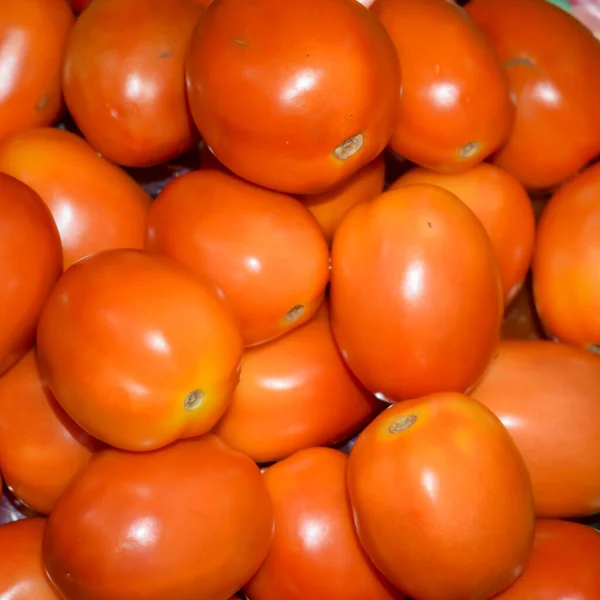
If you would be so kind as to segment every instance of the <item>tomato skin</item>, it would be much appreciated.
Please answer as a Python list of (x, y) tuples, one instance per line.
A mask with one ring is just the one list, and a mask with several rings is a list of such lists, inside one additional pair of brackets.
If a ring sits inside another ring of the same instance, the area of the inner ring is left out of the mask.
[(40, 367), (52, 392), (65, 411), (87, 432), (110, 445), (128, 450), (149, 450), (166, 445), (179, 438), (197, 436), (211, 429), (225, 410), (239, 377), (239, 365), (243, 349), (243, 342), (233, 318), (222, 299), (206, 284), (170, 259), (134, 250), (113, 250), (96, 254), (73, 265), (58, 282), (46, 304), (39, 322), (37, 344)]
[(441, 188), (428, 184), (415, 184), (384, 193), (372, 202), (356, 206), (344, 218), (334, 237), (332, 252), (331, 297), (333, 331), (346, 362), (361, 382), (372, 392), (394, 401), (441, 391), (464, 391), (474, 384), (488, 364), (499, 336), (503, 307), (500, 275), (491, 243), (478, 219), (456, 196)]
[(315, 447), (301, 451), (266, 469), (263, 475), (274, 505), (274, 537), (267, 558), (251, 581), (243, 588), (250, 600), (302, 600), (308, 598), (314, 600), (391, 600), (404, 598), (376, 571), (360, 545), (354, 526), (352, 511), (348, 498), (346, 483), (347, 456), (337, 450)]
[(129, 453), (111, 449), (98, 453), (63, 494), (49, 518), (43, 546), (43, 559), (50, 578), (66, 597), (81, 600), (189, 600), (225, 598), (234, 593), (254, 574), (267, 554), (273, 531), (273, 507), (260, 471), (249, 458), (230, 449), (215, 436), (207, 435), (196, 439), (181, 441), (161, 450), (149, 453)]
[(91, 145), (111, 161), (127, 166), (148, 166), (167, 161), (192, 147), (197, 136), (187, 105), (183, 82), (185, 56), (192, 31), (203, 10), (201, 4), (192, 0), (143, 0), (94, 0), (75, 22), (66, 52), (64, 68), (64, 94), (66, 103), (76, 123)]
[(360, 434), (350, 454), (348, 466), (348, 488), (361, 543), (379, 570), (396, 586), (410, 596), (425, 600), (440, 600), (472, 598), (489, 598), (510, 585), (524, 568), (530, 552), (535, 522), (530, 481), (522, 458), (502, 423), (485, 407), (462, 394), (444, 393), (398, 403), (382, 413)]
[(75, 13), (75, 14), (79, 14), (90, 4), (92, 0), (70, 0), (70, 3), (72, 8)]
[(516, 116), (513, 128), (507, 143), (494, 157), (495, 163), (515, 176), (528, 188), (543, 189), (555, 186), (580, 169), (600, 152), (600, 114), (597, 107), (600, 103), (600, 46), (591, 31), (565, 11), (547, 2), (535, 0), (471, 0), (466, 7), (467, 12), (489, 38), (508, 74), (513, 98), (516, 104)]
[(183, 175), (170, 182), (156, 199), (149, 213), (147, 243), (147, 250), (170, 256), (194, 272), (215, 282), (228, 301), (238, 319), (246, 345), (250, 346), (273, 339), (310, 319), (321, 304), (329, 278), (329, 252), (317, 222), (301, 203), (291, 197), (256, 186), (233, 175), (215, 170), (200, 170)]
[(376, 158), (386, 146), (393, 129), (395, 103), (399, 88), (399, 64), (393, 45), (383, 27), (372, 14), (357, 2), (341, 0), (224, 0), (209, 4), (193, 35), (187, 61), (187, 88), (192, 115), (204, 140), (224, 165), (243, 178), (269, 188), (293, 194), (321, 193), (336, 186)]

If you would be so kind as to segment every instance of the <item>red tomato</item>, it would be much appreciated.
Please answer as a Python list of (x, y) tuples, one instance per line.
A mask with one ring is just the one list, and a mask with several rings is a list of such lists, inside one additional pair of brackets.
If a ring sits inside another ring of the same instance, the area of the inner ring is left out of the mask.
[(216, 170), (202, 170), (183, 175), (169, 183), (154, 202), (149, 214), (147, 247), (149, 251), (165, 254), (184, 264), (194, 272), (215, 282), (226, 297), (238, 318), (246, 345), (252, 345), (270, 340), (310, 319), (321, 304), (329, 277), (329, 252), (318, 224), (309, 211), (293, 198), (256, 186), (230, 174)]
[(273, 524), (273, 507), (260, 471), (249, 458), (230, 449), (215, 436), (208, 436), (179, 442), (159, 451), (147, 453), (130, 453), (110, 449), (97, 454), (60, 498), (48, 521), (43, 548), (45, 566), (51, 579), (65, 597), (80, 600), (190, 600), (227, 598), (249, 580), (265, 558), (272, 538)]
[(348, 486), (360, 540), (375, 565), (395, 585), (409, 596), (425, 600), (488, 598), (509, 586), (523, 570), (530, 552), (534, 528), (534, 516), (531, 486), (523, 460), (502, 423), (484, 406), (461, 394), (443, 393), (395, 404), (377, 417), (359, 436), (351, 452), (348, 465)]
[(556, 185), (580, 169), (600, 151), (600, 45), (588, 29), (565, 11), (548, 2), (536, 0), (471, 0), (467, 6), (468, 13), (488, 37), (495, 49), (509, 76), (512, 96), (516, 106), (516, 118), (508, 143), (494, 156), (494, 161), (516, 177), (528, 188), (546, 188)]
[(62, 251), (59, 236), (51, 215), (41, 199), (31, 188), (10, 176), (0, 173), (0, 262), (2, 273), (0, 280), (0, 304), (2, 311), (0, 322), (0, 375), (17, 362), (34, 343), (36, 326), (43, 306), (61, 272)]
[(225, 304), (209, 286), (169, 259), (133, 250), (114, 250), (96, 254), (75, 264), (62, 276), (45, 306), (38, 326), (37, 345), (41, 370), (58, 402), (81, 427), (97, 438), (113, 446), (130, 450), (150, 450), (170, 443), (179, 438), (197, 436), (211, 429), (225, 410), (239, 377), (239, 365), (243, 349), (241, 336)]
[(221, 162), (243, 178), (266, 187), (294, 194), (318, 193), (332, 188), (372, 161), (386, 146), (393, 128), (396, 99), (399, 91), (399, 66), (393, 44), (377, 19), (356, 1), (341, 0), (228, 0), (210, 3), (193, 34), (187, 61), (188, 96), (193, 117), (204, 139)]
[(129, 166), (146, 166), (166, 161), (191, 148), (197, 136), (187, 106), (184, 82), (185, 56), (192, 31), (203, 9), (202, 5), (194, 0), (95, 0), (77, 20), (69, 40), (64, 65), (64, 94), (67, 105), (75, 121), (92, 146), (113, 162)]
[(390, 600), (403, 598), (375, 569), (361, 546), (356, 533), (346, 487), (346, 475), (347, 457), (339, 451), (325, 448), (310, 448), (302, 451), (265, 470), (264, 478), (274, 505), (275, 534), (267, 558), (255, 576), (244, 588), (250, 600)]
[(465, 391), (477, 381), (489, 362), (498, 339), (503, 312), (501, 282), (493, 248), (479, 220), (456, 196), (441, 188), (428, 184), (415, 184), (384, 193), (372, 202), (358, 205), (345, 216), (334, 237), (332, 254), (331, 295), (334, 334), (348, 365), (365, 386), (376, 395), (394, 401), (440, 391)]

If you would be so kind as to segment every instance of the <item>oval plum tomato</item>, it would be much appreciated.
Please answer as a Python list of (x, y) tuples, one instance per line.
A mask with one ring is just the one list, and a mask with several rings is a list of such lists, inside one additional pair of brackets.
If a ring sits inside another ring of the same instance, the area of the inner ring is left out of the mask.
[(553, 196), (542, 212), (538, 227), (532, 267), (535, 300), (538, 313), (549, 333), (564, 342), (600, 351), (600, 163), (597, 163), (561, 187)]
[(565, 11), (548, 2), (536, 0), (471, 0), (467, 6), (468, 13), (489, 38), (509, 76), (512, 96), (516, 104), (516, 119), (508, 142), (494, 157), (495, 163), (515, 176), (528, 188), (549, 188), (559, 183), (580, 169), (600, 151), (600, 46), (591, 31)]
[(512, 176), (494, 165), (483, 163), (461, 174), (443, 174), (421, 168), (412, 169), (391, 185), (389, 189), (396, 189), (402, 185), (418, 183), (428, 183), (442, 187), (455, 194), (475, 213), (485, 228), (495, 249), (502, 278), (505, 305), (509, 304), (521, 289), (530, 265), (533, 249), (535, 230), (535, 219), (531, 202), (523, 186)]
[(384, 28), (370, 12), (354, 0), (227, 0), (211, 3), (200, 20), (193, 35), (187, 61), (187, 85), (191, 112), (204, 140), (223, 164), (243, 178), (266, 187), (294, 194), (320, 193), (336, 186), (376, 158), (385, 147), (393, 130), (395, 106), (400, 85), (398, 60), (392, 43)]
[(59, 129), (42, 128), (15, 135), (0, 145), (0, 171), (8, 173), (22, 181), (38, 192), (50, 209), (59, 231), (63, 248), (63, 265), (65, 269), (78, 260), (90, 254), (111, 248), (144, 248), (147, 216), (151, 202), (150, 198), (136, 182), (123, 171), (98, 155), (85, 141), (76, 135)]
[(373, 417), (384, 405), (362, 387), (346, 366), (333, 339), (326, 304), (313, 319), (301, 327), (270, 343), (247, 350), (242, 360), (240, 382), (233, 394), (233, 398), (224, 416), (218, 423), (215, 430), (229, 445), (262, 463), (278, 460), (300, 449), (342, 441)]
[(167, 255), (184, 264), (194, 272), (213, 281), (223, 293), (238, 318), (246, 345), (252, 345), (270, 340), (310, 319), (321, 304), (329, 278), (329, 252), (317, 221), (300, 202), (288, 196), (256, 186), (233, 175), (215, 170), (200, 170), (183, 175), (171, 181), (159, 195), (151, 208), (148, 223), (147, 250)]
[(93, 255), (76, 263), (60, 279), (47, 302), (39, 322), (37, 344), (40, 367), (56, 399), (70, 416), (84, 429), (97, 438), (113, 446), (130, 450), (150, 450), (170, 443), (179, 438), (197, 436), (211, 429), (225, 410), (239, 377), (239, 365), (243, 351), (243, 342), (230, 312), (212, 287), (166, 257), (153, 256), (137, 250), (112, 250)]
[(389, 146), (393, 151), (418, 164), (441, 172), (461, 172), (479, 163), (496, 150), (508, 137), (514, 114), (509, 95), (508, 80), (491, 46), (461, 7), (445, 0), (375, 0), (370, 9), (383, 23), (396, 46), (402, 70), (402, 89), (396, 100), (396, 127)]
[(59, 235), (51, 214), (40, 197), (28, 186), (8, 175), (0, 173), (0, 263), (3, 272), (0, 278), (0, 304), (3, 316), (0, 320), (0, 375), (18, 361), (34, 343), (37, 324), (42, 308), (61, 272), (62, 251)]
[(51, 124), (59, 117), (63, 107), (62, 94), (62, 67), (65, 48), (74, 17), (67, 0), (4, 0), (0, 7), (0, 62), (2, 69), (0, 95), (0, 141), (14, 133), (32, 128)]
[(203, 9), (202, 5), (194, 0), (95, 0), (77, 20), (69, 40), (64, 63), (64, 92), (66, 103), (76, 123), (91, 145), (111, 161), (128, 166), (147, 166), (169, 160), (192, 147), (197, 135), (187, 105), (184, 81), (185, 56), (192, 31)]
[(465, 391), (476, 382), (488, 364), (498, 340), (503, 311), (501, 281), (493, 247), (482, 225), (470, 209), (451, 193), (439, 187), (428, 184), (414, 184), (386, 192), (373, 201), (356, 206), (345, 216), (334, 237), (332, 252), (331, 297), (333, 331), (343, 356), (353, 372), (368, 389), (380, 397), (393, 401), (444, 391)]
[(43, 545), (44, 562), (50, 578), (65, 597), (81, 600), (190, 600), (228, 598), (252, 577), (266, 556), (273, 535), (273, 506), (261, 473), (251, 459), (231, 449), (215, 436), (208, 435), (192, 440), (181, 441), (161, 450), (148, 453), (131, 453), (111, 449), (98, 453), (62, 495), (49, 518)]
[(347, 457), (339, 451), (326, 448), (312, 448), (303, 450), (267, 469), (263, 475), (274, 506), (274, 537), (267, 558), (251, 581), (243, 588), (250, 600), (390, 600), (404, 598), (376, 570), (363, 550), (357, 537), (346, 485)]
[(494, 412), (507, 428), (521, 452), (530, 472), (538, 516), (553, 517), (567, 517), (589, 515), (600, 511), (600, 358), (579, 348), (547, 341), (506, 340), (500, 343), (497, 352), (486, 373), (472, 395)]
[(359, 436), (350, 454), (348, 466), (348, 486), (360, 540), (373, 562), (389, 580), (408, 595), (422, 600), (479, 599), (489, 598), (509, 586), (523, 570), (530, 552), (535, 522), (531, 486), (524, 462), (506, 429), (493, 413), (477, 402), (461, 394), (443, 393), (403, 402), (392, 406), (376, 418)]

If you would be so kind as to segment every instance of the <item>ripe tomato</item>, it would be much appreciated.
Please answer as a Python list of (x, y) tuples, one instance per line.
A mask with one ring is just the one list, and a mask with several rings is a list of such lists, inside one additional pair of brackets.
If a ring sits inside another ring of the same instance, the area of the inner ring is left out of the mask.
[(534, 516), (531, 486), (523, 460), (502, 423), (484, 406), (461, 394), (443, 393), (395, 404), (377, 417), (359, 436), (351, 452), (348, 465), (348, 486), (360, 540), (373, 562), (389, 580), (408, 595), (425, 600), (488, 598), (509, 586), (523, 570), (530, 552), (534, 528)]
[(267, 469), (263, 475), (274, 506), (275, 533), (267, 558), (251, 581), (243, 589), (251, 600), (390, 600), (403, 598), (375, 569), (361, 546), (355, 530), (352, 511), (348, 498), (346, 484), (347, 457), (339, 451), (325, 448), (311, 448), (299, 452)]
[(48, 575), (64, 596), (81, 600), (189, 600), (227, 598), (249, 580), (265, 558), (272, 538), (273, 524), (273, 507), (261, 473), (251, 459), (232, 450), (214, 436), (208, 436), (179, 442), (159, 451), (147, 453), (130, 453), (111, 449), (98, 453), (60, 498), (48, 521), (43, 547), (43, 556)]
[(215, 282), (227, 299), (238, 318), (246, 345), (252, 345), (270, 340), (310, 319), (321, 304), (329, 277), (329, 252), (318, 223), (301, 203), (291, 197), (256, 186), (230, 174), (216, 170), (200, 170), (183, 175), (169, 183), (154, 202), (149, 214), (147, 246), (149, 251), (165, 254), (184, 264), (194, 272)]
[(508, 142), (495, 156), (494, 161), (516, 177), (528, 188), (546, 188), (556, 185), (581, 168), (600, 151), (600, 45), (588, 29), (565, 11), (547, 2), (536, 0), (471, 0), (467, 6), (468, 13), (490, 39), (509, 76), (512, 96), (516, 104), (516, 119)]
[(0, 147), (0, 171), (8, 173), (26, 183), (39, 193), (50, 209), (59, 231), (63, 248), (63, 265), (65, 269), (83, 257), (102, 250), (114, 248), (143, 248), (145, 240), (146, 222), (151, 200), (136, 182), (120, 169), (97, 155), (85, 141), (73, 134), (59, 129), (41, 128), (13, 136)]
[(333, 339), (327, 309), (325, 304), (315, 318), (301, 327), (270, 343), (247, 350), (242, 360), (240, 383), (225, 414), (216, 427), (215, 432), (234, 448), (248, 455), (260, 463), (275, 461), (303, 448), (334, 443), (345, 439), (377, 413), (384, 405), (364, 389), (347, 368)]
[(50, 213), (40, 197), (28, 186), (4, 173), (0, 173), (0, 263), (2, 270), (0, 281), (0, 304), (3, 316), (0, 320), (0, 375), (17, 362), (34, 343), (36, 326), (43, 306), (61, 272), (62, 253), (59, 235)]
[(66, 52), (64, 70), (64, 94), (67, 105), (75, 121), (92, 146), (113, 162), (129, 166), (146, 166), (166, 161), (193, 147), (196, 134), (187, 105), (184, 81), (185, 56), (192, 31), (203, 9), (202, 5), (194, 0), (95, 0), (79, 17), (73, 29)]
[(392, 42), (382, 26), (372, 14), (357, 2), (338, 0), (229, 0), (210, 4), (193, 34), (187, 61), (188, 96), (193, 117), (204, 139), (221, 162), (243, 178), (269, 188), (295, 194), (305, 194), (323, 192), (341, 183), (370, 162), (384, 149), (392, 133), (396, 100), (399, 90), (399, 66)]
[(455, 194), (475, 213), (485, 228), (495, 249), (502, 278), (505, 304), (510, 304), (522, 286), (530, 265), (533, 249), (535, 230), (535, 220), (531, 202), (525, 190), (514, 177), (497, 167), (486, 163), (483, 163), (461, 174), (443, 174), (420, 168), (412, 169), (391, 185), (389, 189), (395, 189), (404, 185), (418, 183), (427, 183), (440, 186)]
[(471, 21), (462, 8), (445, 0), (375, 0), (370, 9), (383, 23), (395, 44), (402, 70), (402, 89), (396, 101), (396, 127), (390, 142), (393, 151), (420, 165), (443, 172), (461, 172), (479, 163), (492, 153), (507, 139), (513, 119), (514, 110), (510, 102), (508, 81), (491, 47), (480, 31)]
[(367, 389), (392, 401), (443, 391), (464, 391), (474, 384), (486, 368), (498, 339), (503, 311), (501, 281), (492, 245), (477, 217), (453, 194), (439, 187), (428, 184), (414, 184), (384, 193), (372, 202), (359, 205), (346, 214), (335, 235), (332, 250), (331, 299), (334, 334), (348, 365)]
[(47, 302), (39, 322), (37, 344), (40, 367), (55, 397), (69, 415), (84, 429), (97, 438), (113, 446), (130, 450), (148, 450), (168, 444), (179, 438), (197, 436), (211, 429), (225, 410), (238, 379), (243, 343), (233, 319), (224, 303), (210, 287), (168, 258), (150, 255), (136, 250), (114, 250), (95, 254), (73, 265), (60, 279)]

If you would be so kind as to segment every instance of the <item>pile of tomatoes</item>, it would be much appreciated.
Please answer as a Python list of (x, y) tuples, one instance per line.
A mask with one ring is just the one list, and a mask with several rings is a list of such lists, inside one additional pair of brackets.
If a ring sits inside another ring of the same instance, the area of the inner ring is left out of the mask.
[(0, 13), (0, 468), (4, 485), (0, 532), (0, 597), (23, 600), (262, 600), (600, 600), (600, 177), (600, 41), (574, 16), (545, 0), (471, 0), (465, 7), (448, 0), (110, 0), (1, 0)]

